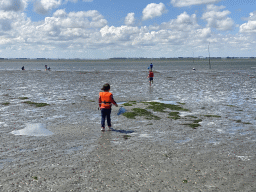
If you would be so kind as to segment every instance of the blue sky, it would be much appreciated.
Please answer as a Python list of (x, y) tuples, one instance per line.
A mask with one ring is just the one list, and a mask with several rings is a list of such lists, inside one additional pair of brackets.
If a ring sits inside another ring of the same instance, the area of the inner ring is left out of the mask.
[(208, 56), (208, 46), (210, 42), (211, 56), (220, 57), (234, 56), (241, 57), (256, 57), (256, 0), (161, 0), (131, 0), (127, 1), (115, 0), (7, 0), (0, 0), (0, 57), (9, 58), (36, 58), (40, 57), (49, 58), (72, 58), (101, 59), (115, 57), (182, 57), (201, 56)]

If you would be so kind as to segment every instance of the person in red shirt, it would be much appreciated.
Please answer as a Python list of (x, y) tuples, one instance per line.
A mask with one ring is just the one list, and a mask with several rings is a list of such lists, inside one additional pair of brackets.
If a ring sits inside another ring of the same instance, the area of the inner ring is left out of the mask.
[(104, 91), (105, 92), (100, 92), (99, 95), (99, 107), (101, 110), (101, 130), (104, 131), (105, 131), (105, 119), (107, 116), (107, 122), (109, 129), (110, 131), (111, 129), (111, 120), (110, 116), (111, 112), (111, 107), (113, 103), (117, 108), (118, 106), (114, 99), (113, 100), (113, 95), (110, 91), (110, 86), (107, 82), (107, 84), (104, 84), (102, 89), (100, 89)]
[(151, 81), (153, 85), (153, 80), (154, 74), (150, 68), (149, 73), (149, 74), (147, 78), (149, 78), (149, 81), (151, 87)]

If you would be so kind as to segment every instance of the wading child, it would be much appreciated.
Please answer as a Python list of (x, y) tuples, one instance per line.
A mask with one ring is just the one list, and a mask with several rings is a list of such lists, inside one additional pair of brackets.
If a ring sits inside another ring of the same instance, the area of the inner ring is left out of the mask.
[(149, 81), (151, 87), (151, 81), (153, 85), (153, 80), (154, 74), (150, 68), (149, 73), (149, 74), (147, 78), (149, 78)]
[(118, 106), (114, 99), (113, 98), (113, 94), (109, 92), (110, 88), (110, 86), (107, 82), (107, 84), (104, 84), (102, 89), (100, 89), (104, 91), (105, 92), (100, 92), (99, 95), (99, 106), (101, 110), (101, 131), (105, 131), (105, 119), (107, 116), (107, 122), (109, 129), (110, 131), (111, 129), (111, 120), (110, 116), (111, 112), (111, 107), (113, 103), (117, 108)]

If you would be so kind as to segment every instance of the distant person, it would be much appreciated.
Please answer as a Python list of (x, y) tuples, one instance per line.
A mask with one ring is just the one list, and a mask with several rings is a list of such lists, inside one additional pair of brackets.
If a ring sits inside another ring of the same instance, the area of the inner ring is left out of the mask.
[(154, 74), (152, 70), (150, 68), (149, 73), (147, 78), (149, 78), (149, 83), (151, 87), (151, 82), (153, 85), (153, 80)]
[(51, 68), (49, 66), (48, 70), (50, 71)]
[(151, 71), (153, 68), (153, 64), (151, 62), (150, 67)]
[(45, 71), (47, 71), (47, 65), (45, 65)]
[(24, 66), (20, 69), (25, 70)]
[(196, 69), (195, 68), (191, 69), (195, 71)]
[(101, 111), (101, 131), (105, 131), (105, 119), (107, 116), (107, 122), (109, 130), (111, 130), (111, 120), (110, 116), (111, 112), (111, 107), (113, 103), (117, 108), (118, 106), (114, 99), (113, 100), (113, 95), (110, 91), (110, 86), (107, 82), (107, 84), (104, 84), (102, 89), (100, 89), (104, 91), (105, 92), (100, 92), (99, 95), (99, 107)]

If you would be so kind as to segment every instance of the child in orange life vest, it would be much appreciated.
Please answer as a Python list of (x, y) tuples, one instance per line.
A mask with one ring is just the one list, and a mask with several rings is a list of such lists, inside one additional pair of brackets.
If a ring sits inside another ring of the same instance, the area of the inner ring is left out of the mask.
[(107, 123), (110, 131), (111, 129), (111, 120), (110, 118), (112, 102), (117, 108), (118, 106), (113, 97), (112, 93), (109, 92), (110, 88), (110, 86), (107, 82), (107, 84), (104, 84), (102, 89), (100, 89), (104, 91), (105, 92), (100, 92), (99, 95), (99, 106), (101, 110), (101, 130), (104, 131), (105, 131), (105, 119), (107, 116)]
[(153, 74), (152, 69), (150, 69), (149, 72), (149, 74), (147, 78), (149, 78), (149, 82), (151, 87), (151, 81), (153, 85), (153, 81), (154, 73)]

